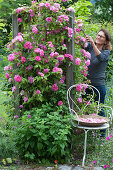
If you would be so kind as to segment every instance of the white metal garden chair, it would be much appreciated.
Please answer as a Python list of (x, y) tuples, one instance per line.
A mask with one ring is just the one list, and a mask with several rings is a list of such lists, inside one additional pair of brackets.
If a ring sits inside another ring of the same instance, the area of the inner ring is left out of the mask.
[(108, 136), (109, 134), (109, 127), (111, 122), (112, 124), (112, 108), (108, 106), (103, 106), (107, 108), (108, 111), (110, 108), (110, 112), (108, 112), (107, 116), (110, 120), (110, 123), (108, 122), (98, 126), (94, 126), (80, 125), (79, 119), (79, 115), (78, 114), (76, 110), (75, 112), (75, 105), (78, 110), (80, 114), (80, 111), (82, 115), (83, 114), (85, 110), (88, 105), (89, 101), (90, 103), (94, 98), (94, 94), (95, 95), (94, 89), (96, 90), (98, 94), (97, 109), (97, 114), (98, 116), (99, 109), (100, 105), (99, 107), (100, 99), (100, 94), (98, 90), (98, 88), (97, 90), (94, 86), (86, 84), (81, 84), (82, 87), (85, 87), (90, 88), (91, 92), (92, 90), (92, 94), (90, 98), (88, 103), (85, 106), (85, 107), (81, 109), (77, 104), (73, 98), (73, 94), (72, 93), (73, 89), (75, 89), (76, 88), (78, 84), (74, 84), (76, 85), (73, 85), (70, 87), (69, 88), (67, 91), (67, 99), (70, 113), (74, 115), (75, 115), (75, 116), (78, 120), (77, 122), (73, 121), (75, 122), (72, 121), (73, 125), (78, 128), (83, 129), (85, 133), (84, 146), (84, 151), (82, 165), (83, 167), (84, 165), (86, 155), (87, 139), (87, 134), (89, 130), (93, 131), (94, 130), (100, 130), (107, 129), (108, 131)]

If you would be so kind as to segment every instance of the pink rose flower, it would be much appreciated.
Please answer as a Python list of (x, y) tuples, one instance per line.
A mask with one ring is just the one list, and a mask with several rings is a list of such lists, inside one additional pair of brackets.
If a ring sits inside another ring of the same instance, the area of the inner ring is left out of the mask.
[(73, 56), (70, 54), (64, 54), (64, 58), (65, 57), (70, 59), (70, 61), (73, 61)]
[(19, 13), (24, 9), (21, 8), (17, 8), (16, 12)]
[(53, 72), (58, 72), (59, 70), (59, 68), (58, 67), (54, 67), (53, 70)]
[(28, 118), (31, 118), (31, 115), (28, 115)]
[(104, 169), (109, 168), (111, 166), (109, 165), (104, 165)]
[(61, 55), (57, 57), (58, 62), (59, 61), (63, 61), (64, 60), (64, 56), (62, 55)]
[(48, 17), (47, 16), (46, 21), (50, 23), (52, 21), (52, 17)]
[(63, 84), (64, 82), (64, 80), (62, 79), (60, 79), (59, 84)]
[(78, 19), (77, 21), (78, 27), (82, 27), (83, 23), (82, 24), (82, 19)]
[(80, 103), (82, 103), (82, 98), (77, 98), (77, 101)]
[(36, 95), (38, 95), (40, 92), (40, 90), (38, 90), (33, 93)]
[(109, 135), (110, 139), (112, 137), (110, 133)]
[(17, 65), (18, 67), (20, 64), (20, 62), (18, 62)]
[(70, 39), (73, 35), (73, 29), (68, 27), (68, 36)]
[(84, 56), (86, 56), (86, 58), (90, 59), (91, 58), (91, 54), (87, 51), (86, 51), (83, 49), (82, 48), (80, 52), (83, 53)]
[(58, 106), (60, 106), (64, 104), (62, 103), (64, 102), (60, 101), (58, 102)]
[(36, 53), (40, 53), (40, 48), (37, 48), (33, 51)]
[(41, 60), (40, 56), (36, 56), (35, 59), (37, 61), (41, 61)]
[(58, 89), (58, 88), (57, 84), (53, 84), (51, 88), (52, 88), (52, 91), (57, 91)]
[(22, 64), (23, 63), (27, 62), (26, 61), (26, 58), (25, 57), (21, 57)]
[(36, 34), (37, 34), (38, 29), (37, 28), (35, 25), (32, 30), (33, 33)]
[(76, 58), (75, 60), (75, 64), (78, 65), (80, 65), (81, 61), (81, 59), (80, 58)]
[(9, 55), (8, 58), (9, 61), (13, 61), (15, 58), (15, 54), (13, 53)]
[(44, 51), (42, 50), (40, 50), (40, 55), (41, 57), (44, 56)]
[(32, 84), (34, 80), (34, 78), (30, 76), (29, 78), (28, 76), (28, 80), (30, 84)]
[(20, 34), (18, 37), (17, 35), (17, 39), (19, 42), (23, 42), (23, 38)]
[(32, 17), (35, 16), (35, 13), (30, 13), (31, 18)]
[(54, 3), (54, 5), (56, 8), (60, 8), (60, 4), (58, 3)]
[(7, 67), (6, 65), (4, 68), (4, 71), (8, 71), (9, 69), (8, 65)]
[(22, 80), (21, 76), (20, 75), (16, 75), (15, 74), (14, 79), (16, 82), (21, 82)]
[(94, 165), (97, 161), (95, 161), (97, 160), (93, 161)]
[(44, 73), (48, 73), (49, 71), (49, 69), (44, 69)]
[(52, 88), (52, 91), (57, 91), (58, 89), (58, 88), (57, 84), (53, 84), (51, 88)]
[(17, 21), (21, 23), (23, 21), (22, 18), (18, 18)]
[(23, 105), (19, 105), (19, 108), (23, 108)]
[(51, 52), (50, 55), (51, 58), (55, 57), (54, 56), (54, 52)]
[(72, 7), (70, 7), (65, 10), (75, 12), (75, 9)]
[(50, 3), (45, 3), (45, 7), (49, 8), (51, 6)]
[(89, 60), (85, 61), (86, 66), (89, 66), (90, 64), (90, 60), (88, 59)]
[(14, 118), (18, 118), (19, 116), (18, 115), (14, 115)]
[(87, 73), (84, 73), (84, 77), (87, 77)]
[(76, 89), (79, 93), (82, 89), (82, 88), (81, 84), (78, 84), (76, 87)]
[(109, 140), (110, 138), (111, 137), (106, 137), (106, 140)]
[(25, 96), (24, 98), (24, 102), (27, 102), (28, 98), (28, 97)]
[(28, 49), (32, 49), (33, 47), (30, 41), (28, 41), (24, 44), (24, 48)]
[(10, 78), (9, 77), (8, 82), (11, 83), (12, 78)]
[(31, 1), (32, 4), (36, 3), (38, 1), (34, 0), (36, 1)]
[(42, 3), (40, 3), (39, 6), (40, 10), (41, 8), (42, 7), (46, 4)]
[(38, 74), (42, 77), (44, 77), (44, 74), (42, 72), (38, 72)]
[(51, 48), (55, 46), (51, 43), (50, 45), (49, 43), (49, 47), (51, 47)]
[(9, 79), (10, 78), (9, 73), (5, 73), (6, 77), (6, 79)]
[(84, 37), (83, 37), (81, 37), (81, 42), (82, 40), (85, 44), (86, 40)]
[(12, 88), (12, 92), (16, 91), (16, 86), (13, 86)]

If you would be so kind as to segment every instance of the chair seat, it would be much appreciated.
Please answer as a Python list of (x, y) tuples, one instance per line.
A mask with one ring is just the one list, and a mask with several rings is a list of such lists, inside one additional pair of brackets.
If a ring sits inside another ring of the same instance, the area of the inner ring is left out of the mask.
[(102, 125), (97, 127), (91, 127), (78, 125), (75, 127), (88, 130), (100, 130), (109, 128), (109, 123), (106, 123)]

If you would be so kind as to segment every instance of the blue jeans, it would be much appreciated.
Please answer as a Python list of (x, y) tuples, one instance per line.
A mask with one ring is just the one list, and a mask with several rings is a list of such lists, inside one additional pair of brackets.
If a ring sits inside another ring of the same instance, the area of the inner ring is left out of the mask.
[[(104, 104), (105, 99), (106, 91), (105, 85), (101, 85), (103, 86), (93, 86), (97, 88), (100, 93), (100, 103)], [(100, 130), (101, 134), (101, 137), (105, 137), (106, 130), (104, 129), (105, 130)], [(98, 113), (98, 115), (103, 116), (105, 117), (105, 113), (103, 109), (102, 108), (101, 112)], [(95, 100), (96, 101), (98, 101), (99, 95), (98, 97), (98, 92), (95, 90), (94, 90), (96, 95)]]

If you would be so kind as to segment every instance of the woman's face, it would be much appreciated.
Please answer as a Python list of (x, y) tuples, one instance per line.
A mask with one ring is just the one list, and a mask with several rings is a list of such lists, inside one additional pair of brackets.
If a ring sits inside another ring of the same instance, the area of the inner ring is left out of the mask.
[(105, 35), (103, 31), (102, 31), (98, 32), (98, 34), (96, 36), (95, 43), (100, 45), (104, 45), (106, 43), (106, 39)]

